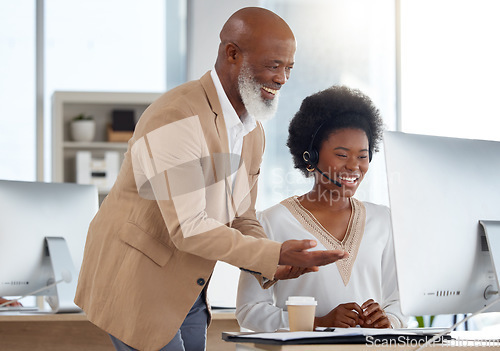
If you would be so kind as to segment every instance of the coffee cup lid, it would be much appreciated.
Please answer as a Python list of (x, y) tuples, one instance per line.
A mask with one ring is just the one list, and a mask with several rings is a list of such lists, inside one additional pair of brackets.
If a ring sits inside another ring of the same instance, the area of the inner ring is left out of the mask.
[(317, 303), (314, 298), (315, 297), (303, 296), (289, 296), (288, 300), (286, 301), (286, 305), (317, 305)]

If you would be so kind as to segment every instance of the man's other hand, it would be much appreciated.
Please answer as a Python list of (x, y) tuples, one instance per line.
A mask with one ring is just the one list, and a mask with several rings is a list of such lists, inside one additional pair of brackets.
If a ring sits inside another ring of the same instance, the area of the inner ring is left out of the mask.
[(319, 270), (320, 269), (316, 266), (312, 267), (300, 267), (285, 265), (279, 265), (274, 276), (275, 281), (276, 280), (281, 280), (294, 279), (302, 275), (303, 274), (311, 272), (315, 272)]
[(318, 244), (313, 240), (289, 240), (282, 243), (280, 254), (279, 265), (287, 265), (305, 268), (309, 268), (326, 265), (347, 257), (348, 253), (342, 250), (333, 250), (307, 251), (307, 250), (316, 246)]

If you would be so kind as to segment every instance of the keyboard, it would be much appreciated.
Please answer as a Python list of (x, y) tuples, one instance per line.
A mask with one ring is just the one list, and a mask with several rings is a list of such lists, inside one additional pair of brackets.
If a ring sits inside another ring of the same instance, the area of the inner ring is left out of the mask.
[(444, 332), (448, 330), (448, 328), (442, 327), (426, 327), (422, 328), (406, 328), (396, 329), (399, 330), (403, 333), (411, 333), (432, 335), (436, 335), (442, 332)]

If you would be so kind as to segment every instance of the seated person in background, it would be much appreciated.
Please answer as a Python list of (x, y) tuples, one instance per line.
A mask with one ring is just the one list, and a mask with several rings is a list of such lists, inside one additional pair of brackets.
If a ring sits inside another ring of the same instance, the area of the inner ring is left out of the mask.
[(406, 321), (401, 312), (396, 277), (389, 209), (383, 206), (357, 200), (353, 196), (368, 170), (372, 153), (378, 151), (378, 145), (382, 137), (383, 123), (378, 111), (369, 98), (359, 91), (340, 86), (334, 86), (306, 98), (290, 124), (287, 144), (293, 157), (294, 165), (307, 177), (314, 176), (315, 181), (311, 191), (301, 196), (293, 196), (259, 214), (259, 219), (270, 239), (282, 242), (291, 239), (310, 239), (318, 241), (317, 250), (341, 249), (349, 252), (349, 257), (328, 266), (321, 267), (318, 272), (305, 275), (293, 280), (279, 280), (268, 289), (262, 289), (253, 276), (245, 272), (241, 273), (238, 290), (236, 316), (241, 327), (257, 331), (273, 331), (288, 327), (288, 315), (286, 309), (286, 301), (289, 296), (314, 296), (317, 302), (315, 327), (343, 327), (398, 328), (406, 326)]
[[(13, 301), (9, 303), (4, 306), (22, 306), (22, 304), (16, 301)], [(0, 297), (0, 305), (4, 305), (3, 304), (8, 302), (11, 300), (8, 300), (2, 297)]]

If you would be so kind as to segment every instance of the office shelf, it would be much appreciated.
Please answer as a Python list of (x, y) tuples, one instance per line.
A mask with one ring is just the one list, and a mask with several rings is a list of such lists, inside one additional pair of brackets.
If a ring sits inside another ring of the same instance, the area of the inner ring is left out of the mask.
[(120, 150), (126, 150), (129, 145), (125, 142), (101, 142), (95, 141), (97, 142), (64, 142), (63, 147), (67, 149), (99, 149)]
[[(113, 110), (133, 110), (136, 121), (148, 106), (162, 94), (160, 93), (116, 92), (88, 92), (66, 91), (56, 91), (52, 96), (52, 180), (56, 182), (76, 182), (76, 152), (81, 151), (91, 151), (92, 157), (103, 158), (106, 151), (116, 151), (120, 153), (120, 165), (123, 160), (123, 156), (127, 149), (127, 142), (107, 142), (107, 126), (111, 123)], [(96, 132), (93, 142), (78, 142), (72, 141), (70, 131), (70, 123), (73, 117), (82, 113), (93, 116), (96, 123)], [(108, 192), (100, 190), (100, 200), (102, 200)]]

